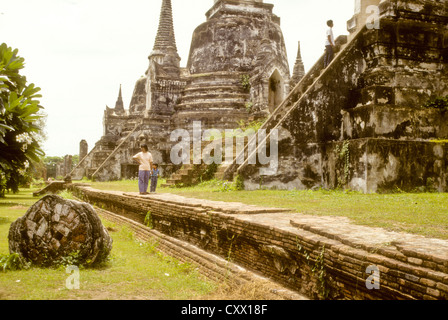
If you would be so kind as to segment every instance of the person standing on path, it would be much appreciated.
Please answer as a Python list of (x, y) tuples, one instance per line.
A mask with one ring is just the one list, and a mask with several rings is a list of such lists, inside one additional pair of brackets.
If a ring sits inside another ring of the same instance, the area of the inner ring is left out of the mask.
[(155, 193), (156, 191), (158, 180), (159, 174), (160, 172), (158, 168), (158, 164), (153, 164), (153, 169), (151, 172), (151, 180), (150, 191), (151, 193)]
[(150, 154), (147, 145), (141, 145), (141, 152), (134, 156), (132, 159), (140, 164), (139, 169), (139, 181), (138, 183), (140, 195), (148, 194), (147, 190), (148, 190), (149, 181), (153, 164), (153, 159), (151, 153)]
[(327, 68), (329, 64), (330, 64), (334, 57), (334, 50), (335, 44), (333, 32), (333, 28), (334, 24), (332, 20), (328, 20), (330, 21), (327, 21), (327, 25), (329, 28), (326, 33), (326, 38), (325, 45), (326, 51), (325, 49), (324, 64), (324, 68)]

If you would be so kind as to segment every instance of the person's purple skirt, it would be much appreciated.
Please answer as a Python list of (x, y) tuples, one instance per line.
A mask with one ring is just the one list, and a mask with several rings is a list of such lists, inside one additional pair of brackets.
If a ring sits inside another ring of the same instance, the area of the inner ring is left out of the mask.
[(151, 173), (150, 171), (139, 171), (139, 184), (138, 182), (139, 188), (139, 192), (142, 193), (147, 193), (149, 182), (150, 177)]

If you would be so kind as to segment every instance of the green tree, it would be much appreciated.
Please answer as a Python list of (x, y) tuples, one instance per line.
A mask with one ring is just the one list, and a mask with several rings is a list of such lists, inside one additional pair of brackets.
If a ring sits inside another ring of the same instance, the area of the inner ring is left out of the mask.
[(11, 190), (17, 192), (22, 178), (26, 175), (26, 171), (32, 166), (33, 162), (39, 162), (44, 153), (41, 148), (39, 142), (42, 129), (40, 124), (43, 116), (39, 113), (43, 108), (37, 98), (42, 97), (37, 93), (41, 90), (33, 84), (27, 84), (26, 77), (20, 74), (19, 71), (24, 68), (24, 58), (18, 56), (18, 49), (13, 50), (4, 43), (0, 45), (0, 197), (4, 196), (5, 190)]
[(73, 155), (72, 158), (72, 163), (73, 167), (77, 166), (79, 164), (80, 158), (79, 160), (79, 155)]
[(43, 162), (46, 168), (47, 172), (47, 176), (50, 177), (56, 178), (56, 166), (64, 161), (64, 159), (63, 157), (53, 156), (46, 156), (43, 160)]

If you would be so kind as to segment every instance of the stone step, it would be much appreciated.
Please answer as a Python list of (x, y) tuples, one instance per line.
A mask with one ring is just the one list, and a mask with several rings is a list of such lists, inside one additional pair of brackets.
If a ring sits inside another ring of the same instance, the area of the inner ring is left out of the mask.
[(241, 78), (242, 74), (240, 75), (233, 73), (221, 73), (213, 72), (215, 73), (201, 74), (195, 74), (191, 75), (190, 80), (187, 85), (188, 87), (190, 86), (197, 85), (201, 86), (206, 85), (213, 85), (217, 86), (224, 85), (229, 85), (241, 86)]
[(190, 172), (186, 173), (188, 174), (178, 174), (176, 173), (171, 176), (171, 179), (181, 181), (185, 181), (183, 180), (188, 179)]
[(182, 99), (181, 105), (185, 106), (186, 105), (191, 106), (189, 105), (196, 106), (206, 106), (208, 109), (208, 106), (213, 107), (219, 107), (223, 105), (228, 105), (230, 104), (233, 108), (238, 107), (236, 108), (241, 108), (242, 106), (246, 107), (247, 100), (246, 97), (233, 97), (223, 98), (219, 97), (209, 98), (202, 98), (198, 97), (200, 98)]
[(176, 108), (177, 110), (182, 109), (198, 111), (203, 110), (211, 111), (212, 110), (216, 110), (217, 112), (224, 111), (230, 113), (235, 110), (245, 110), (245, 101), (235, 102), (234, 100), (222, 101), (217, 100), (215, 101), (207, 101), (191, 102), (187, 103), (181, 102)]
[(218, 172), (225, 172), (225, 171), (228, 167), (230, 165), (226, 165), (222, 164), (224, 165), (220, 165), (217, 171)]
[(182, 175), (178, 174), (173, 174), (170, 179), (171, 180), (182, 180)]
[(206, 77), (202, 76), (198, 77), (190, 78), (186, 85), (186, 87), (191, 87), (200, 85), (208, 87), (212, 87), (227, 86), (231, 85), (236, 86), (243, 88), (242, 82), (241, 80), (241, 76), (235, 75), (231, 75), (233, 76), (223, 77)]
[(177, 174), (183, 175), (187, 175), (190, 171), (189, 169), (181, 169), (177, 171)]
[(187, 86), (184, 90), (184, 94), (186, 95), (207, 92), (229, 93), (248, 94), (240, 85), (229, 84), (227, 85), (219, 85), (219, 86), (214, 84), (210, 85), (204, 84), (199, 85), (191, 85)]
[(215, 174), (215, 179), (222, 180), (224, 179), (224, 176), (225, 172), (229, 166), (230, 165), (220, 165), (216, 173)]
[(186, 95), (182, 97), (182, 103), (186, 104), (190, 102), (209, 102), (216, 101), (214, 102), (229, 101), (235, 101), (239, 103), (244, 103), (248, 101), (249, 95), (242, 93), (216, 93), (204, 92), (201, 93)]

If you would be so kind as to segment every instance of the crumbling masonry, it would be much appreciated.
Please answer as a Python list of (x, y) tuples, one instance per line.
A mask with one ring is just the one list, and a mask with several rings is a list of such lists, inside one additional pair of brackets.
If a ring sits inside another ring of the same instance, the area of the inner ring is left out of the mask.
[[(268, 130), (279, 129), (279, 167), (274, 175), (260, 176), (260, 165), (234, 163), (220, 169), (228, 180), (238, 174), (243, 178), (247, 189), (263, 187), (283, 189), (300, 189), (345, 187), (366, 192), (375, 192), (394, 189), (413, 190), (417, 187), (442, 191), (448, 191), (447, 145), (445, 141), (448, 137), (447, 113), (445, 109), (428, 107), (426, 103), (432, 98), (446, 96), (448, 92), (448, 1), (410, 0), (357, 0), (354, 17), (348, 21), (349, 36), (338, 38), (340, 49), (331, 65), (324, 70), (322, 58), (304, 75), (300, 52), (291, 78), (279, 18), (272, 13), (273, 5), (257, 1), (218, 0), (206, 14), (207, 20), (194, 31), (187, 68), (180, 68), (173, 28), (171, 1), (163, 0), (159, 28), (146, 76), (137, 81), (129, 110), (123, 108), (121, 94), (114, 109), (107, 108), (104, 117), (104, 135), (73, 172), (73, 177), (92, 176), (100, 180), (128, 178), (134, 175), (137, 169), (130, 159), (143, 142), (149, 145), (156, 162), (161, 163), (165, 176), (178, 169), (170, 160), (170, 133), (175, 129), (190, 129), (194, 121), (200, 121), (204, 129), (235, 129), (237, 122), (268, 118), (262, 127)], [(376, 16), (366, 13), (370, 4), (379, 9)], [(247, 85), (242, 85), (242, 79), (247, 79)]]
[[(171, 0), (163, 0), (158, 31), (153, 49), (149, 57), (149, 66), (145, 76), (137, 81), (129, 108), (124, 110), (121, 89), (115, 108), (107, 108), (104, 114), (104, 134), (87, 156), (82, 159), (72, 174), (75, 179), (89, 176), (101, 180), (110, 180), (135, 177), (138, 166), (132, 163), (132, 155), (138, 152), (141, 144), (146, 143), (156, 162), (160, 164), (164, 174), (168, 175), (175, 169), (170, 160), (170, 151), (173, 144), (170, 140), (170, 133), (176, 129), (191, 129), (194, 121), (200, 121), (203, 129), (235, 129), (241, 120), (248, 121), (266, 118), (285, 97), (289, 91), (290, 74), (284, 40), (280, 26), (280, 19), (272, 13), (273, 5), (259, 0), (246, 1), (226, 0), (214, 1), (214, 5), (206, 14), (207, 20), (194, 31), (186, 69), (181, 67), (174, 34)], [(297, 82), (303, 74), (303, 64), (300, 57), (298, 70), (302, 73), (293, 77)]]
[[(335, 188), (344, 187), (365, 192), (396, 190), (412, 191), (416, 189), (448, 191), (447, 143), (448, 131), (447, 109), (430, 107), (426, 103), (433, 98), (448, 96), (448, 1), (427, 1), (423, 0), (401, 1), (357, 1), (358, 12), (348, 23), (350, 35), (342, 47), (330, 66), (324, 70), (322, 59), (318, 61), (264, 124), (263, 128), (269, 131), (277, 129), (280, 136), (277, 174), (262, 177), (259, 173), (260, 166), (244, 164), (230, 166), (225, 174), (232, 176), (236, 171), (245, 178), (246, 189), (258, 188), (262, 180), (264, 187), (287, 189)], [(378, 7), (377, 25), (367, 19), (363, 11), (369, 3)]]

